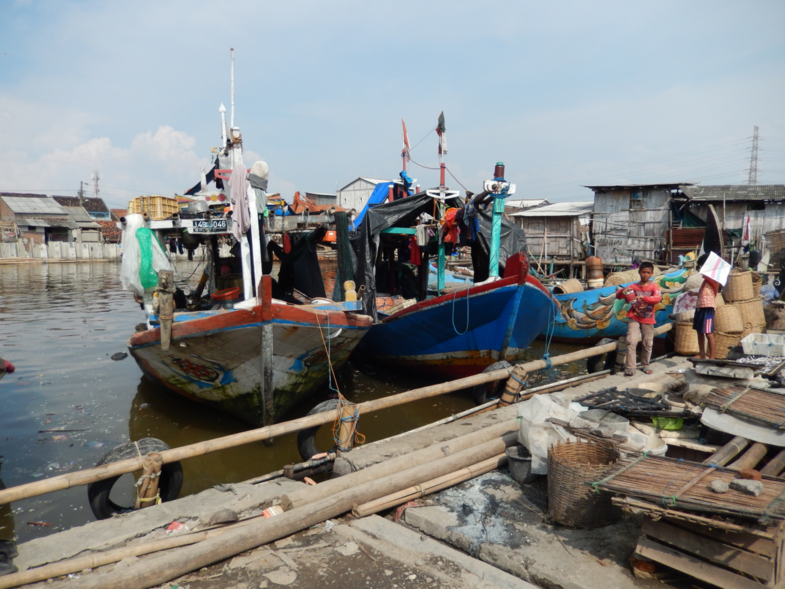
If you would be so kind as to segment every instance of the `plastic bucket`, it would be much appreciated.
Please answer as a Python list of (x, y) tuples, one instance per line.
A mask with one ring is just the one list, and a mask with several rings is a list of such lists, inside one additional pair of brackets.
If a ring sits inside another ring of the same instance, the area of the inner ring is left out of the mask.
[(537, 475), (531, 473), (531, 456), (527, 448), (521, 445), (508, 447), (505, 451), (508, 461), (508, 465), (512, 478), (517, 482), (523, 484), (533, 482)]

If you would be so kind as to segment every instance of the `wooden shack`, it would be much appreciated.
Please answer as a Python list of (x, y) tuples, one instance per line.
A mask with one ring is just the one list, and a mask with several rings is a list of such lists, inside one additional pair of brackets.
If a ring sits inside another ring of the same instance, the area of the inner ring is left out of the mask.
[(591, 230), (593, 241), (593, 254), (601, 257), (606, 264), (630, 264), (635, 260), (659, 261), (665, 258), (668, 248), (667, 230), (671, 227), (671, 201), (675, 198), (683, 198), (683, 188), (693, 186), (689, 183), (664, 183), (659, 184), (610, 185), (606, 186), (586, 186), (594, 191), (594, 212)]
[(530, 254), (539, 260), (573, 264), (584, 257), (584, 245), (588, 246), (590, 221), (594, 205), (593, 201), (579, 201), (577, 202), (563, 202), (528, 208), (508, 215), (513, 222), (524, 230)]

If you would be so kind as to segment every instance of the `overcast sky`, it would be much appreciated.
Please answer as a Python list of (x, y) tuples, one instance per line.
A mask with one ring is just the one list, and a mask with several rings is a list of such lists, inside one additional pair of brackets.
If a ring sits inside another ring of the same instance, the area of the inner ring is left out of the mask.
[[(401, 170), (402, 117), (408, 126), (413, 159), (425, 166), (438, 166), (436, 123), (441, 110), (446, 114), (450, 187), (477, 190), (497, 161), (505, 161), (508, 179), (518, 184), (517, 197), (558, 201), (591, 199), (592, 193), (582, 185), (690, 181), (708, 184), (747, 183), (754, 125), (760, 126), (758, 183), (785, 183), (785, 1), (509, 1), (265, 1), (167, 0), (145, 1), (0, 0), (0, 190), (71, 195), (98, 170), (101, 194), (111, 207), (122, 207), (137, 194), (180, 194), (199, 180), (199, 166), (209, 166), (210, 149), (220, 144), (220, 103), (230, 109), (230, 47), (235, 47), (235, 123), (243, 133), (247, 165), (264, 158), (271, 170), (270, 192), (280, 191), (289, 201), (295, 191), (333, 192), (359, 176), (394, 178)], [(425, 187), (438, 184), (438, 172), (410, 164), (410, 175)]]

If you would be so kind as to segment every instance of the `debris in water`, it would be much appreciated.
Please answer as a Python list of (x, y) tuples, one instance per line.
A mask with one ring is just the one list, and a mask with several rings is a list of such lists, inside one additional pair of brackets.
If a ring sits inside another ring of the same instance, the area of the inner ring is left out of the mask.
[(115, 361), (119, 361), (125, 359), (128, 355), (127, 353), (123, 352), (119, 352), (114, 354), (110, 358)]
[(51, 524), (49, 523), (44, 522), (40, 521), (30, 521), (32, 522), (27, 522), (28, 525), (39, 526), (47, 527), (51, 527)]

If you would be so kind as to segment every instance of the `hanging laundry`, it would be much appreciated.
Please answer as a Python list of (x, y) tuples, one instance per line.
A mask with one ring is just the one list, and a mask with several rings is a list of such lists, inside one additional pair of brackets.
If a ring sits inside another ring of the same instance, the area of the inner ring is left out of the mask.
[(421, 254), (421, 250), (417, 240), (417, 236), (413, 236), (410, 240), (410, 262), (418, 267), (421, 263), (422, 259)]
[(289, 234), (290, 233), (284, 233), (283, 238), (283, 247), (284, 253), (290, 253), (292, 250), (292, 245), (291, 238)]

